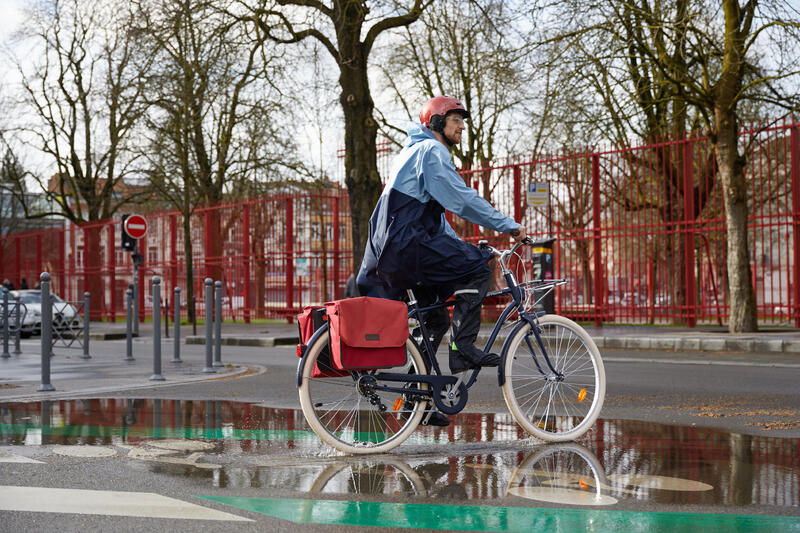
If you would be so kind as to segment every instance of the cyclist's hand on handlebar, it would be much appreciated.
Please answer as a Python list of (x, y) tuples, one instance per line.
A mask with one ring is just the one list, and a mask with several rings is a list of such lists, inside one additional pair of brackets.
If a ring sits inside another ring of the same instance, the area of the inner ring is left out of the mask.
[(512, 236), (516, 242), (521, 242), (527, 238), (527, 234), (524, 227), (520, 225), (517, 229), (517, 230), (516, 234), (512, 234)]

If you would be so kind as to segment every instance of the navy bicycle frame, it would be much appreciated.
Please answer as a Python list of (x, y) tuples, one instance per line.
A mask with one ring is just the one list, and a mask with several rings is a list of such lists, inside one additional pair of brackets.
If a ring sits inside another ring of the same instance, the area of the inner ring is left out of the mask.
[[(360, 375), (373, 373), (376, 381), (407, 383), (427, 383), (432, 389), (415, 389), (415, 394), (430, 398), (439, 409), (448, 414), (453, 414), (461, 410), (466, 402), (466, 391), (474, 384), (481, 369), (480, 367), (474, 369), (468, 381), (464, 383), (461, 378), (451, 375), (443, 375), (431, 346), (428, 333), (422, 318), (427, 311), (455, 306), (455, 301), (447, 301), (420, 308), (413, 295), (413, 291), (409, 291), (408, 317), (416, 320), (420, 328), (424, 350), (420, 350), (419, 344), (413, 337), (411, 340), (420, 352), (426, 366), (427, 374), (405, 374), (376, 371), (350, 371), (354, 380), (358, 380)], [(532, 316), (524, 308), (524, 292), (519, 286), (510, 271), (505, 270), (503, 275), (508, 287), (487, 293), (484, 299), (509, 294), (512, 300), (507, 304), (494, 326), (484, 351), (490, 351), (507, 317), (516, 309), (519, 314), (519, 320), (508, 336), (501, 352), (501, 360), (498, 370), (498, 385), (502, 386), (506, 380), (503, 371), (508, 353), (508, 346), (512, 339), (521, 328), (529, 325), (548, 368), (558, 380), (564, 378), (553, 366), (541, 338), (540, 331), (535, 319), (539, 314)], [(456, 386), (463, 392), (464, 398), (457, 408), (446, 409), (439, 397), (446, 386)], [(312, 336), (303, 348), (303, 354), (298, 364), (297, 377), (298, 388), (302, 383), (302, 370), (308, 352), (307, 347), (312, 345), (320, 336), (327, 333), (328, 324), (324, 323)], [(401, 394), (408, 394), (410, 389), (406, 387), (393, 387), (375, 384), (373, 389), (385, 392), (395, 392)], [(539, 362), (528, 335), (525, 340), (537, 369), (544, 375), (546, 373)], [(557, 283), (563, 280), (551, 280), (543, 283)]]

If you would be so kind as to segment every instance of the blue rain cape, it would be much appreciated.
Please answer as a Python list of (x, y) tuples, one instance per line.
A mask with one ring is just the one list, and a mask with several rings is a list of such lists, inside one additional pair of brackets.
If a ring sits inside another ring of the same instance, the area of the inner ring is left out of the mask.
[(448, 149), (426, 127), (413, 123), (408, 130), (408, 138), (394, 163), (389, 179), (371, 216), (369, 227), (369, 235), (357, 281), (361, 294), (395, 297), (404, 289), (422, 286), (445, 286), (454, 280), (473, 275), (486, 268), (492, 255), (460, 239), (446, 220), (444, 213), (447, 209), (465, 220), (506, 234), (521, 226), (495, 209), (473, 189), (467, 186), (457, 172)]

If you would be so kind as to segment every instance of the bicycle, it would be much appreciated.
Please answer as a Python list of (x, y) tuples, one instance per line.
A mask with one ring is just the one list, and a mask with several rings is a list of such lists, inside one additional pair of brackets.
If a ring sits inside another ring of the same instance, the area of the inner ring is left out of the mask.
[[(358, 371), (341, 371), (330, 366), (330, 358), (321, 355), (328, 344), (327, 322), (317, 329), (302, 350), (297, 372), (297, 383), (302, 411), (311, 429), (327, 444), (340, 451), (351, 454), (380, 453), (388, 451), (405, 441), (417, 427), (432, 406), (447, 415), (457, 414), (466, 407), (469, 388), (475, 383), (481, 367), (455, 375), (443, 375), (431, 346), (428, 333), (421, 318), (426, 311), (455, 305), (452, 300), (420, 308), (412, 290), (408, 290), (408, 318), (415, 321), (421, 337), (408, 336), (406, 365), (389, 369)], [(507, 287), (488, 293), (485, 297), (510, 296), (511, 300), (497, 319), (484, 350), (489, 353), (506, 321), (515, 311), (518, 316), (502, 348), (497, 374), (507, 407), (516, 421), (528, 434), (550, 443), (576, 440), (593, 425), (602, 407), (605, 393), (605, 372), (600, 354), (593, 340), (581, 326), (564, 317), (531, 311), (544, 296), (567, 281), (563, 279), (518, 282), (508, 263), (522, 244), (533, 245), (527, 239), (502, 252), (482, 241), (478, 244), (497, 257)]]

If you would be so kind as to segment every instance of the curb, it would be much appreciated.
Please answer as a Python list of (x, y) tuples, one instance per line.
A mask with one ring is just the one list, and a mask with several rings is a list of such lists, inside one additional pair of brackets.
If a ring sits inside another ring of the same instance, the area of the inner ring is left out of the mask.
[[(235, 346), (266, 347), (271, 347), (285, 345), (294, 345), (299, 343), (299, 339), (297, 336), (277, 337), (245, 336), (223, 335), (220, 340), (220, 345)], [(185, 337), (185, 343), (195, 345), (205, 345), (206, 341), (205, 336), (189, 336)]]
[(644, 337), (640, 338), (622, 337), (594, 337), (593, 339), (599, 348), (622, 349), (646, 349), (673, 351), (730, 352), (779, 353), (800, 353), (800, 340), (770, 339), (738, 337), (728, 338), (657, 337)]
[[(739, 337), (724, 338), (674, 337), (657, 336), (653, 337), (618, 337), (600, 336), (593, 339), (598, 348), (620, 349), (657, 350), (680, 352), (685, 351), (712, 352), (792, 353), (800, 354), (800, 340), (774, 339)], [(271, 347), (283, 345), (293, 345), (299, 343), (299, 338), (295, 336), (271, 337), (223, 335), (220, 344), (231, 346), (252, 346)], [(205, 344), (205, 336), (187, 336), (186, 344)], [(495, 347), (502, 347), (508, 336), (500, 334), (495, 341)], [(479, 344), (485, 345), (489, 338), (489, 334), (480, 334), (477, 340)]]
[(235, 370), (224, 373), (197, 375), (189, 378), (181, 379), (169, 378), (164, 381), (149, 381), (145, 383), (131, 384), (119, 384), (111, 386), (75, 391), (57, 389), (53, 391), (43, 392), (38, 391), (17, 396), (0, 397), (0, 402), (13, 402), (36, 401), (49, 399), (58, 400), (76, 397), (80, 398), (89, 395), (105, 394), (117, 391), (127, 391), (172, 386), (209, 381), (234, 379), (255, 374), (259, 375), (269, 371), (265, 366), (250, 364), (234, 364)]

